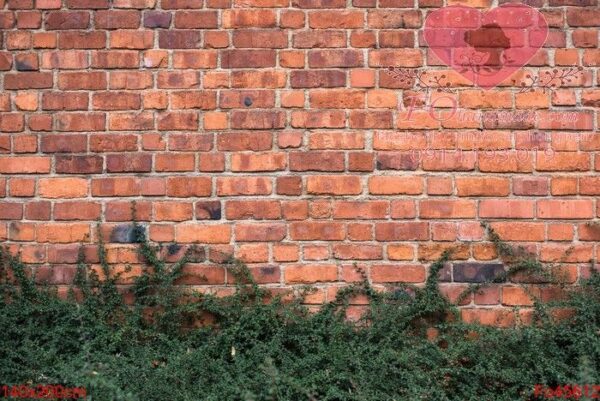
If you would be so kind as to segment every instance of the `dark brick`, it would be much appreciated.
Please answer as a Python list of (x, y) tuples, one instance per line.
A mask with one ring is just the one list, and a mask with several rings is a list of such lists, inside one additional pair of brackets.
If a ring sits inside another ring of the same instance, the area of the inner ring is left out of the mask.
[(75, 11), (50, 11), (46, 18), (45, 25), (46, 29), (51, 30), (87, 29), (89, 25), (90, 17), (89, 12), (81, 11), (73, 12)]
[(396, 152), (392, 153), (386, 153), (378, 154), (377, 159), (377, 170), (416, 170), (419, 165), (419, 157), (415, 154), (409, 152), (401, 153)]
[(500, 263), (476, 263), (466, 262), (464, 263), (455, 263), (453, 267), (453, 278), (455, 282), (468, 282), (479, 283), (493, 280), (505, 272), (504, 265)]
[(135, 243), (139, 242), (139, 239), (145, 236), (145, 228), (140, 225), (126, 224), (128, 225), (119, 225), (113, 228), (110, 235), (110, 242), (117, 243)]
[(172, 17), (171, 13), (154, 11), (144, 13), (144, 26), (148, 28), (169, 28), (171, 21)]
[(84, 174), (101, 173), (103, 168), (103, 158), (100, 156), (56, 156), (56, 173), (77, 174)]
[(159, 34), (159, 48), (166, 49), (191, 49), (200, 47), (201, 37), (200, 31), (192, 30), (175, 30), (171, 31), (161, 31)]
[(211, 220), (220, 220), (222, 214), (221, 209), (221, 205), (219, 201), (202, 201), (196, 203), (195, 208), (196, 206), (196, 218), (206, 220), (210, 219)]

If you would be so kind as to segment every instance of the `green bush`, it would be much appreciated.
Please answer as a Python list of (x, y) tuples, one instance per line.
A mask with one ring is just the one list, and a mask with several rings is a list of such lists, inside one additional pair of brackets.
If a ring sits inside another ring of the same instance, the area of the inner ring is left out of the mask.
[[(450, 254), (433, 263), (425, 287), (401, 286), (384, 293), (374, 291), (366, 281), (341, 290), (336, 300), (323, 306), (317, 313), (309, 313), (298, 297), (290, 302), (277, 297), (265, 301), (269, 295), (255, 284), (245, 266), (231, 259), (226, 265), (238, 282), (235, 294), (225, 297), (183, 293), (173, 284), (185, 264), (193, 258), (193, 250), (177, 263), (168, 264), (159, 258), (157, 249), (139, 231), (139, 249), (148, 265), (133, 287), (133, 305), (125, 304), (116, 284), (117, 277), (106, 263), (104, 245), (99, 244), (104, 280), (92, 273), (82, 261), (69, 300), (60, 299), (50, 286), (36, 286), (25, 265), (5, 250), (0, 250), (0, 382), (7, 384), (61, 383), (66, 386), (85, 386), (90, 400), (190, 401), (259, 400), (321, 401), (330, 400), (461, 400), (533, 400), (534, 385), (600, 384), (600, 276), (595, 273), (559, 304), (536, 303), (534, 324), (505, 329), (461, 322), (455, 309), (438, 291), (437, 276)], [(543, 266), (518, 255), (491, 233), (501, 255), (511, 256), (512, 272), (527, 270), (544, 271)], [(364, 318), (357, 322), (347, 321), (345, 313), (352, 297), (361, 293), (371, 300)], [(571, 308), (574, 316), (561, 320), (551, 319), (554, 306)], [(211, 317), (211, 324), (194, 325), (201, 317)], [(434, 328), (438, 336), (427, 336)]]

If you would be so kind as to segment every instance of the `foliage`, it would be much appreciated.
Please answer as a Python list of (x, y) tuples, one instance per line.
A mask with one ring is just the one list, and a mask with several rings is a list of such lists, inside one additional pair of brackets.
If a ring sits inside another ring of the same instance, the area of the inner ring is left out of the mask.
[[(139, 251), (147, 265), (131, 290), (133, 304), (125, 304), (117, 278), (106, 261), (105, 247), (99, 242), (101, 274), (93, 273), (80, 257), (77, 276), (68, 300), (59, 298), (51, 286), (37, 286), (27, 267), (4, 249), (0, 251), (0, 379), (4, 384), (49, 383), (86, 387), (89, 400), (172, 401), (275, 400), (339, 401), (346, 400), (533, 400), (534, 385), (595, 384), (600, 382), (600, 275), (596, 273), (557, 305), (536, 303), (535, 323), (506, 329), (465, 323), (458, 319), (457, 309), (439, 294), (437, 275), (451, 255), (447, 253), (431, 266), (425, 287), (398, 286), (384, 293), (375, 291), (366, 280), (340, 290), (336, 299), (313, 314), (303, 305), (300, 298), (269, 297), (268, 293), (254, 283), (245, 265), (231, 259), (225, 264), (238, 283), (234, 294), (226, 297), (185, 293), (174, 284), (184, 265), (193, 259), (193, 249), (175, 264), (167, 264), (138, 228)], [(491, 231), (491, 238), (501, 255), (510, 258), (514, 271), (542, 271), (542, 264), (517, 255)], [(353, 323), (345, 317), (352, 297), (365, 296), (371, 301), (362, 320)], [(553, 320), (548, 311), (558, 306), (572, 310), (571, 319)]]

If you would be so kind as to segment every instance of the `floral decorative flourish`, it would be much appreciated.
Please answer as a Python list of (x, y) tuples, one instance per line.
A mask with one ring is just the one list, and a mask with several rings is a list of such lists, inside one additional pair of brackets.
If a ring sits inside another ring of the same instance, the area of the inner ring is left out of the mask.
[(416, 86), (427, 90), (432, 89), (438, 92), (454, 93), (450, 82), (444, 82), (447, 78), (446, 74), (438, 75), (428, 74), (427, 71), (412, 69), (392, 67), (388, 67), (386, 71), (389, 76), (399, 80), (401, 84), (406, 84), (410, 85), (414, 80)]
[[(561, 69), (554, 69), (551, 71), (545, 71), (537, 76), (532, 76), (531, 74), (527, 74), (524, 80), (519, 84), (520, 88), (518, 93), (533, 92), (537, 88), (541, 89), (544, 93), (549, 90), (557, 89), (568, 83), (572, 82), (574, 78), (579, 78), (584, 67), (580, 66), (575, 68)], [(513, 84), (517, 85), (517, 80), (513, 79)]]

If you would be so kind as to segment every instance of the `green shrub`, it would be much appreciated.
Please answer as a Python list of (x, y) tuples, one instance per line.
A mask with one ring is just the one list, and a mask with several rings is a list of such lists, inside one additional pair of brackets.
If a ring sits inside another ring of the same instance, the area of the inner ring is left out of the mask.
[[(317, 313), (309, 313), (298, 297), (288, 303), (277, 297), (265, 302), (269, 295), (254, 283), (245, 266), (231, 259), (226, 264), (238, 283), (235, 294), (227, 297), (183, 293), (174, 283), (186, 262), (193, 260), (193, 248), (181, 261), (169, 265), (159, 258), (157, 249), (139, 231), (139, 250), (148, 265), (133, 287), (133, 305), (125, 304), (117, 286), (118, 278), (107, 263), (103, 244), (98, 245), (104, 280), (92, 273), (82, 261), (69, 299), (60, 299), (50, 286), (36, 286), (25, 265), (5, 250), (0, 250), (0, 382), (7, 384), (61, 383), (66, 386), (85, 386), (90, 400), (169, 401), (279, 400), (284, 401), (383, 400), (533, 400), (534, 385), (587, 384), (600, 383), (600, 276), (595, 273), (558, 305), (537, 303), (534, 324), (505, 329), (461, 322), (456, 309), (438, 291), (437, 274), (451, 255), (446, 254), (431, 266), (425, 287), (400, 286), (383, 294), (372, 289), (366, 280), (340, 291), (336, 300), (323, 306)], [(491, 233), (501, 255), (512, 257), (512, 273), (530, 269), (537, 273), (544, 271), (543, 266), (516, 253)], [(363, 320), (348, 322), (345, 313), (353, 296), (363, 294), (371, 300)], [(551, 319), (551, 310), (556, 306), (571, 308), (574, 316), (564, 320)], [(209, 315), (212, 323), (196, 327), (193, 323)], [(426, 336), (433, 328), (439, 334), (434, 338)]]

